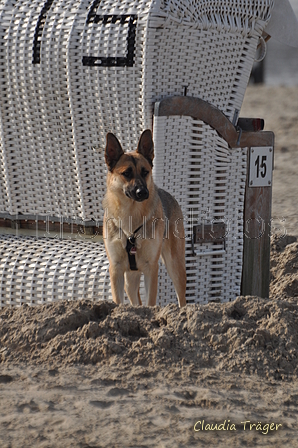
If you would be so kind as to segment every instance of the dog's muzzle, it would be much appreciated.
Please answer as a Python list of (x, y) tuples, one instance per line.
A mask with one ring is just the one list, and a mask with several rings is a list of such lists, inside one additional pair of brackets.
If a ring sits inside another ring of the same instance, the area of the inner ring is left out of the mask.
[(148, 199), (149, 195), (149, 192), (147, 188), (143, 186), (138, 186), (133, 189), (125, 191), (126, 196), (135, 201), (140, 202), (144, 201), (144, 200)]
[(149, 192), (147, 188), (137, 188), (135, 192), (136, 199), (141, 202), (142, 201), (148, 199), (149, 195)]

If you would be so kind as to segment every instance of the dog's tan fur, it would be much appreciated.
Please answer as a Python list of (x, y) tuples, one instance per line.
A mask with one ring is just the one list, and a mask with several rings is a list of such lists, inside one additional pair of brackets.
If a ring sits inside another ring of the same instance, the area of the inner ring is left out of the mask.
[[(156, 301), (158, 282), (158, 262), (160, 255), (174, 284), (180, 308), (185, 305), (186, 276), (185, 265), (185, 244), (182, 212), (176, 200), (168, 193), (158, 188), (154, 183), (152, 177), (152, 164), (154, 153), (151, 131), (147, 130), (142, 134), (136, 151), (124, 153), (118, 140), (113, 134), (108, 133), (105, 153), (105, 157), (108, 168), (107, 183), (107, 191), (103, 201), (103, 206), (105, 210), (103, 230), (104, 241), (110, 265), (110, 276), (113, 300), (118, 304), (123, 303), (125, 290), (132, 304), (137, 305), (142, 303), (139, 294), (139, 285), (141, 273), (145, 275), (146, 305), (154, 306)], [(126, 250), (127, 239), (143, 223), (142, 229), (138, 229), (136, 241), (136, 255), (137, 271), (131, 271)], [(136, 198), (136, 193), (143, 196), (140, 200)]]

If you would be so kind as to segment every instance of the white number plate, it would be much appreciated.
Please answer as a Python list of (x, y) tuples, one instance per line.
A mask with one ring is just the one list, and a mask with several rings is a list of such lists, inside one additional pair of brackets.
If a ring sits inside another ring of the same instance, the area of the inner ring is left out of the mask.
[(250, 147), (249, 168), (249, 187), (267, 187), (271, 186), (272, 182), (273, 160), (273, 147)]

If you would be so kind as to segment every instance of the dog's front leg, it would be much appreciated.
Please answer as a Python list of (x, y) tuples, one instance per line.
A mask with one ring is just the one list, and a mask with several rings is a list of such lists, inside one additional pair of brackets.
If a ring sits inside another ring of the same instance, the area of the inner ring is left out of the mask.
[(156, 301), (158, 285), (158, 271), (159, 267), (157, 262), (153, 267), (152, 265), (148, 271), (144, 272), (144, 279), (146, 295), (146, 306), (154, 306), (156, 305)]
[(109, 269), (111, 285), (112, 296), (113, 300), (116, 304), (120, 304), (124, 303), (124, 273), (121, 268), (121, 267), (116, 265), (112, 266), (110, 265)]

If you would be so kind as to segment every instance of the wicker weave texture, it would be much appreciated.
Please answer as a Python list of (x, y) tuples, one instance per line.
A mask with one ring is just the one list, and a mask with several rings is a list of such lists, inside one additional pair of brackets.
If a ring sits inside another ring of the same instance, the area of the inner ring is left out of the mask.
[(76, 300), (84, 298), (94, 301), (110, 297), (110, 283), (108, 271), (108, 263), (103, 246), (95, 243), (89, 243), (50, 239), (37, 239), (30, 237), (2, 236), (0, 240), (0, 307), (7, 306), (19, 306), (23, 304), (34, 305), (52, 302), (63, 299)]
[[(182, 206), (186, 235), (187, 303), (207, 302), (211, 300), (227, 301), (237, 297), (240, 293), (242, 265), (243, 241), (243, 213), (246, 176), (246, 150), (238, 149), (230, 150), (226, 142), (212, 129), (201, 121), (186, 117), (154, 117), (154, 135), (155, 145), (160, 149), (157, 153), (154, 168), (154, 178), (158, 186), (171, 191)], [(192, 238), (194, 225), (206, 223), (222, 223), (226, 224), (225, 240), (220, 241), (196, 244), (194, 248), (196, 256), (193, 252)], [(170, 301), (175, 299), (175, 292), (167, 275), (164, 271), (159, 286), (160, 290), (159, 295)]]
[(232, 119), (241, 106), (259, 37), (270, 16), (274, 0), (230, 0), (225, 2), (194, 0), (155, 1), (151, 0), (24, 0), (20, 2), (13, 0), (2, 0), (0, 7), (0, 165), (0, 211), (10, 213), (43, 214), (85, 219), (102, 219), (101, 201), (105, 187), (105, 170), (103, 155), (106, 132), (111, 131), (117, 134), (125, 149), (135, 149), (140, 133), (146, 128), (152, 128), (152, 112), (154, 102), (168, 95), (182, 94), (187, 86), (187, 93), (207, 100), (222, 110)]

